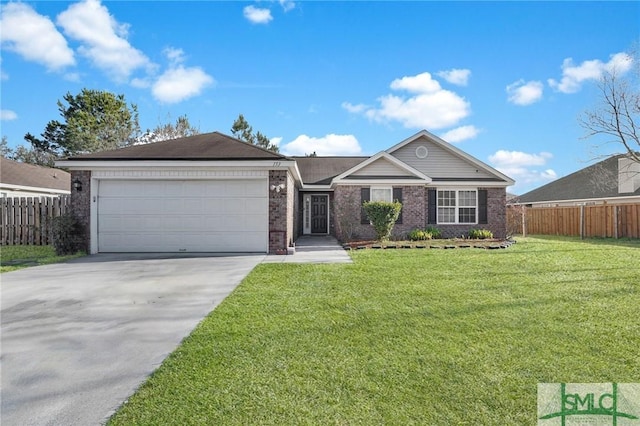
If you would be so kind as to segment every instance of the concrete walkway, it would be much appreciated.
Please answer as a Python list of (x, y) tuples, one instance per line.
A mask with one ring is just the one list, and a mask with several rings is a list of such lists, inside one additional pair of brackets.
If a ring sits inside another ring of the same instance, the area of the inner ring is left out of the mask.
[(295, 254), (291, 255), (267, 255), (262, 263), (352, 263), (352, 259), (334, 237), (330, 236), (307, 236), (300, 236), (296, 241)]

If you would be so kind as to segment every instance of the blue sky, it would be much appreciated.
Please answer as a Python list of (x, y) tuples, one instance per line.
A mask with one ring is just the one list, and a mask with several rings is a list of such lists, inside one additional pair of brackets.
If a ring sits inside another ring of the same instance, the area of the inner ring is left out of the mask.
[(113, 91), (138, 106), (143, 131), (185, 115), (201, 132), (218, 131), (229, 133), (233, 121), (242, 112), (251, 125), (279, 144), (281, 152), (290, 155), (374, 155), (425, 128), (518, 181), (509, 191), (520, 194), (586, 166), (596, 155), (617, 152), (615, 144), (595, 149), (596, 140), (583, 140), (584, 131), (577, 122), (581, 113), (597, 104), (596, 80), (602, 71), (613, 66), (625, 70), (635, 66), (625, 54), (640, 39), (640, 2), (363, 2), (270, 1), (248, 2), (186, 1), (182, 2), (85, 0), (78, 2), (2, 2), (1, 125), (11, 147), (25, 143), (24, 133), (41, 134), (49, 120), (60, 119), (56, 103), (68, 92), (75, 95), (84, 88)]

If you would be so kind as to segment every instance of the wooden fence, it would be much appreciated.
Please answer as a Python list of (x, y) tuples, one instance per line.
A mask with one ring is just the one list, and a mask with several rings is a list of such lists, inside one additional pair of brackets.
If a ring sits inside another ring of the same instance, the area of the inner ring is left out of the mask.
[(4, 198), (0, 199), (0, 245), (47, 245), (52, 244), (52, 219), (69, 211), (70, 205), (70, 196), (60, 196), (58, 197), (44, 197)]
[(562, 235), (566, 236), (595, 237), (626, 238), (640, 238), (640, 204), (603, 204), (599, 205), (561, 207), (527, 208), (521, 206), (509, 206), (507, 211), (509, 233), (515, 234)]

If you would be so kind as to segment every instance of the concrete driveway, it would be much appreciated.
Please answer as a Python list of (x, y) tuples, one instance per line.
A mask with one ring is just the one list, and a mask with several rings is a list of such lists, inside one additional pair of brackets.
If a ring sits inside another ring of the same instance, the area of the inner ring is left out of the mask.
[(37, 267), (1, 274), (1, 402), (0, 421), (3, 426), (26, 425), (101, 425), (141, 384), (216, 305), (220, 303), (265, 256), (209, 256), (205, 257), (130, 255), (94, 255), (61, 264)]

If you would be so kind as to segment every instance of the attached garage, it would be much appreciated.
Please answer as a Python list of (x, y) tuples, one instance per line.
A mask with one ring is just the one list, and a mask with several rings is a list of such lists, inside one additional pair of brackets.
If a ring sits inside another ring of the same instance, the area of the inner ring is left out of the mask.
[(286, 253), (295, 238), (294, 213), (295, 201), (302, 182), (295, 160), (217, 132), (76, 156), (57, 162), (58, 166), (70, 169), (73, 189), (71, 195), (72, 211), (84, 228), (85, 245), (89, 253), (116, 252)]
[(268, 196), (267, 179), (259, 180), (100, 180), (97, 185), (98, 247), (98, 252), (268, 252)]

